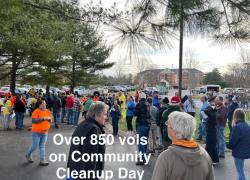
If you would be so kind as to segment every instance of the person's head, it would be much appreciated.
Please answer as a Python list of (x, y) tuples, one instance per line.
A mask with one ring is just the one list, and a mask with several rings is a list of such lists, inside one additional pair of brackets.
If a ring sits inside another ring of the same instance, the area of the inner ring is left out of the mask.
[(168, 135), (171, 140), (172, 138), (172, 141), (181, 140), (191, 140), (193, 133), (195, 132), (196, 122), (194, 117), (184, 112), (180, 112), (174, 111), (169, 116), (168, 120), (166, 124), (168, 129)]
[(234, 111), (233, 115), (233, 119), (232, 124), (233, 128), (237, 122), (241, 120), (245, 120), (245, 114), (243, 110), (239, 108), (238, 108)]
[(152, 104), (152, 99), (153, 98), (149, 97), (148, 96), (147, 101), (151, 106)]
[(164, 97), (164, 99), (162, 99), (162, 104), (164, 105), (165, 104), (169, 104), (169, 100), (168, 97)]
[(191, 96), (193, 95), (188, 95), (188, 100), (190, 100), (191, 101), (193, 97)]
[(209, 104), (212, 106), (216, 105), (215, 104), (215, 98), (217, 97), (213, 96), (210, 96), (208, 100)]
[(116, 98), (114, 101), (114, 105), (118, 105), (118, 100)]
[(39, 109), (44, 110), (46, 109), (46, 104), (45, 100), (40, 100), (39, 99), (38, 104)]
[(16, 97), (16, 101), (20, 101), (21, 99), (21, 95), (17, 95)]
[(205, 103), (207, 100), (207, 96), (206, 95), (202, 95), (200, 99), (202, 103)]
[(219, 106), (223, 104), (223, 97), (221, 96), (217, 96), (215, 99), (215, 103), (218, 107)]
[(97, 101), (97, 102), (91, 105), (87, 113), (87, 118), (95, 119), (100, 125), (104, 125), (105, 121), (107, 118), (107, 112), (109, 108), (110, 107), (103, 102), (101, 102)]
[(171, 104), (174, 105), (179, 105), (181, 102), (180, 98), (177, 96), (173, 96), (171, 99)]
[(235, 95), (232, 99), (233, 102), (236, 103), (238, 102), (238, 97), (236, 96)]
[(146, 99), (146, 94), (143, 92), (142, 92), (139, 94), (139, 98), (142, 99)]
[(128, 99), (129, 102), (132, 102), (133, 101), (133, 97), (131, 96), (129, 96)]
[(175, 92), (175, 96), (179, 96), (179, 92)]
[(158, 91), (153, 91), (153, 97), (157, 97), (159, 95)]
[(120, 96), (124, 93), (120, 90), (118, 94)]

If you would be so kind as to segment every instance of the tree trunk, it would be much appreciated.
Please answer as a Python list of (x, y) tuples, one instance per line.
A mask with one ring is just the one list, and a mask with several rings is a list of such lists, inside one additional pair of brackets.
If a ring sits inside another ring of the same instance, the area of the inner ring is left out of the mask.
[(17, 56), (13, 55), (12, 64), (11, 75), (10, 88), (10, 92), (14, 94), (15, 94), (16, 82), (17, 70), (17, 66), (16, 57)]
[(50, 94), (50, 90), (49, 92), (50, 88), (50, 85), (48, 83), (46, 86), (46, 95), (49, 95)]
[[(46, 95), (48, 96), (50, 93), (50, 87), (51, 83), (50, 85), (51, 81), (49, 81), (48, 83), (47, 81), (46, 88)], [(47, 70), (50, 74), (51, 72), (51, 68), (49, 66)]]
[(180, 32), (179, 47), (179, 96), (181, 99), (182, 95), (182, 69), (183, 53), (183, 36), (184, 26), (183, 13), (184, 13), (182, 2), (179, 3), (181, 3), (180, 16)]
[(72, 73), (72, 79), (70, 87), (71, 92), (74, 93), (75, 83), (76, 85), (75, 81), (76, 81), (75, 77), (76, 79), (75, 75), (75, 71), (76, 69), (75, 68), (76, 64), (75, 60), (73, 60)]

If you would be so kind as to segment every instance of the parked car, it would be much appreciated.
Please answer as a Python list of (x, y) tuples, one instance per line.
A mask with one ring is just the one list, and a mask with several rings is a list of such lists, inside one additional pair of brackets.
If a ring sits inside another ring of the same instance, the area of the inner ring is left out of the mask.
[(246, 92), (244, 88), (236, 88), (235, 91), (235, 93), (240, 94), (242, 94)]
[(155, 91), (157, 91), (159, 90), (155, 87), (146, 87), (145, 89), (145, 93), (149, 95), (153, 95), (151, 94)]
[(81, 96), (85, 95), (84, 94), (84, 90), (82, 89), (75, 88), (74, 91), (74, 93), (76, 93)]
[(65, 91), (63, 91), (58, 88), (54, 87), (50, 87), (50, 93), (54, 93), (53, 92), (58, 94), (59, 93), (63, 93)]
[(10, 87), (2, 87), (0, 90), (0, 97), (3, 98), (4, 98), (6, 94), (10, 92)]
[(233, 88), (224, 88), (223, 92), (224, 94), (228, 94), (233, 93)]
[(24, 94), (26, 92), (27, 94), (29, 90), (25, 88), (23, 88), (19, 87), (21, 88), (16, 88), (15, 91), (16, 94)]

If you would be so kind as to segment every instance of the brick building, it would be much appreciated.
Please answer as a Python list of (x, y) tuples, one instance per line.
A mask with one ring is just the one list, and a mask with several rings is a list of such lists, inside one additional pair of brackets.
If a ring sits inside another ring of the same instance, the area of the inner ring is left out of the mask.
[[(142, 88), (149, 87), (154, 87), (159, 84), (159, 82), (163, 80), (169, 82), (170, 86), (177, 88), (178, 87), (179, 71), (178, 69), (153, 69), (151, 70), (147, 70), (137, 74), (137, 85)], [(204, 73), (196, 69), (183, 69), (182, 76), (182, 87), (185, 89), (193, 89), (193, 88), (202, 86), (202, 82), (204, 74)]]

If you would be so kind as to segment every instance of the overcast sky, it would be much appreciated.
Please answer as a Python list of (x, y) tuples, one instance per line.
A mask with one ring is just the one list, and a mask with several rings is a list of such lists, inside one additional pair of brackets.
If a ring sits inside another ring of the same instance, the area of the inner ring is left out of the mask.
[[(200, 70), (207, 72), (211, 70), (216, 67), (222, 72), (226, 72), (226, 65), (231, 63), (240, 62), (239, 50), (240, 52), (240, 46), (232, 47), (227, 47), (220, 45), (214, 43), (210, 40), (198, 37), (194, 38), (184, 38), (184, 52), (189, 49), (195, 53), (195, 58), (199, 63)], [(156, 52), (152, 52), (148, 57), (153, 64), (157, 64), (159, 68), (178, 68), (178, 63), (179, 47), (178, 40), (173, 40), (172, 44), (174, 48), (168, 49), (163, 53)], [(118, 9), (123, 9), (125, 4), (126, 0), (102, 0), (103, 6), (110, 7), (116, 1)], [(124, 63), (126, 67), (125, 71), (128, 73), (134, 73), (134, 68), (129, 65), (131, 63), (122, 61), (124, 62), (119, 62), (120, 64)], [(117, 50), (112, 52), (112, 53), (108, 61), (113, 61), (117, 62)], [(104, 71), (105, 74), (114, 75), (115, 67)], [(241, 44), (241, 48), (250, 49), (250, 44)], [(81, 5), (87, 2), (87, 0), (80, 0)], [(94, 4), (100, 1), (98, 0), (93, 0)], [(104, 32), (104, 34), (108, 34), (108, 32)], [(105, 39), (109, 40), (109, 36)], [(107, 42), (112, 44), (110, 41)]]

